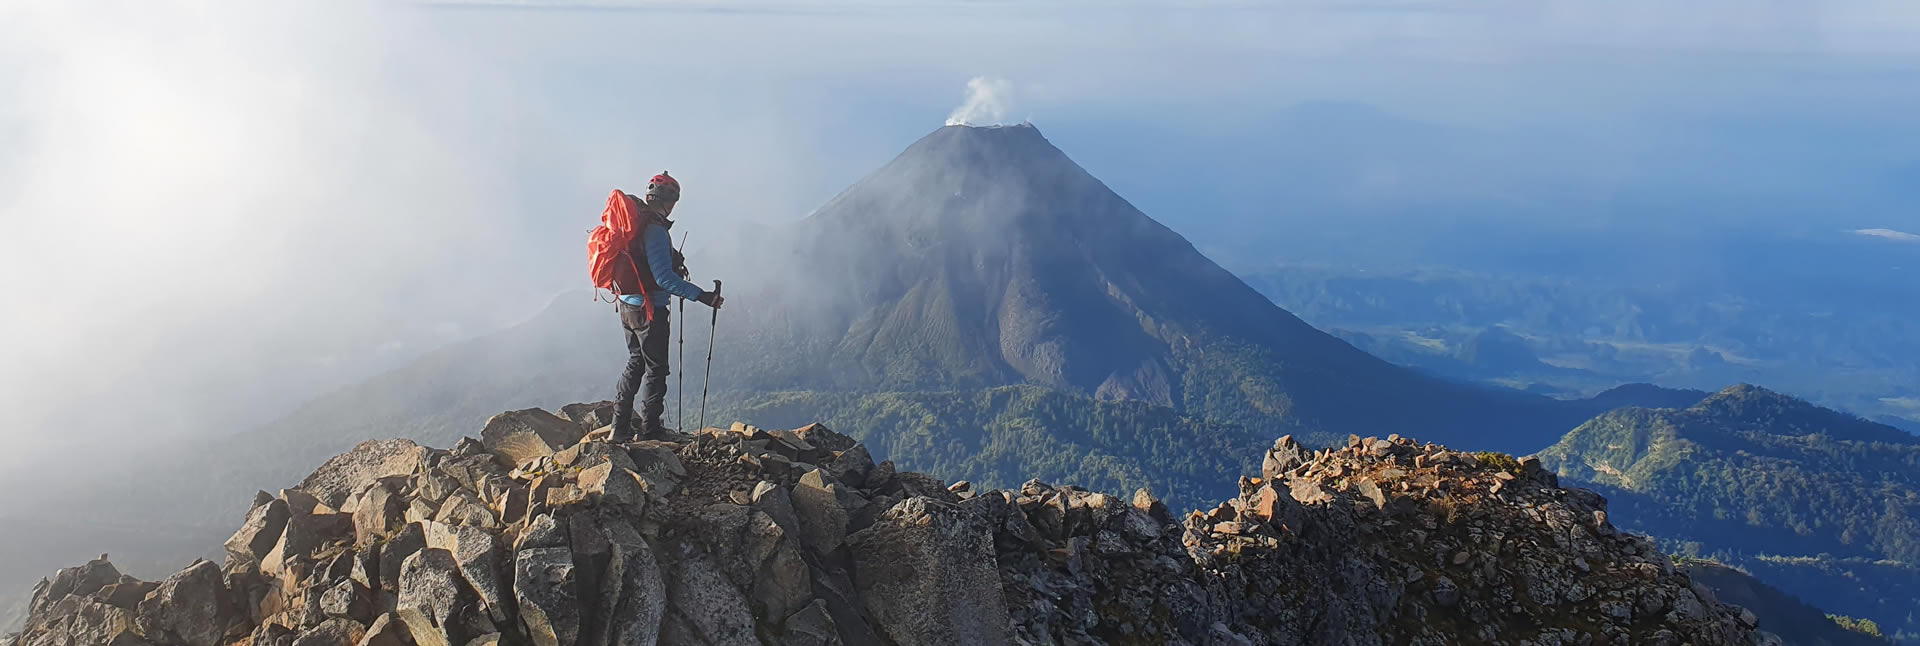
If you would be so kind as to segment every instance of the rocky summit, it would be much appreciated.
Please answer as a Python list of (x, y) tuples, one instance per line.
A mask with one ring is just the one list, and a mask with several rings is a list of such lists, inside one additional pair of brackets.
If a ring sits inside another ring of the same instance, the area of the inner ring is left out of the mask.
[(1179, 517), (1143, 490), (1128, 498), (1035, 480), (1011, 490), (983, 490), (874, 462), (863, 446), (820, 425), (777, 431), (743, 425), (616, 444), (605, 441), (610, 403), (505, 412), (449, 451), (401, 440), (368, 442), (329, 461), (295, 488), (259, 495), (225, 548), (224, 566), (200, 560), (162, 582), (141, 581), (119, 573), (106, 557), (62, 571), (36, 587), (25, 631), (4, 641), (12, 646), (482, 646), (1061, 644), (1303, 645), (1307, 644), (1718, 645), (1779, 643), (1754, 628), (1754, 613), (1718, 601), (1641, 537), (1615, 531), (1598, 494), (1562, 487), (1534, 461), (1459, 452), (1402, 438), (1352, 438), (1343, 449), (1311, 450), (1284, 436), (1263, 457), (1260, 478), (1241, 478), (1238, 498)]

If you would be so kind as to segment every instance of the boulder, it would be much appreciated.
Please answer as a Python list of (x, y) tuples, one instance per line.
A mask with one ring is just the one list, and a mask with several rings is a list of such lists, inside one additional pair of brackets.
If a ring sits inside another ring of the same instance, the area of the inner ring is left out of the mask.
[(29, 613), (37, 613), (70, 595), (86, 596), (91, 595), (107, 586), (121, 582), (124, 576), (104, 555), (81, 566), (60, 569), (51, 581), (42, 581), (29, 602)]
[(614, 510), (637, 517), (644, 514), (648, 500), (646, 486), (641, 483), (637, 474), (610, 461), (582, 470), (578, 476), (579, 486), (585, 491), (589, 501), (606, 509)]
[(482, 442), (501, 464), (508, 467), (516, 467), (533, 458), (552, 455), (561, 449), (574, 445), (584, 437), (585, 431), (575, 424), (541, 409), (525, 409), (497, 414), (487, 421), (481, 435)]
[(358, 646), (365, 636), (366, 627), (354, 621), (341, 618), (334, 618), (326, 621), (302, 633), (292, 641), (291, 646)]
[(337, 542), (345, 542), (351, 540), (354, 531), (353, 518), (347, 514), (329, 513), (304, 514), (295, 509), (290, 514), (285, 527), (277, 543), (260, 561), (262, 572), (271, 575), (283, 574), (295, 562), (308, 560), (321, 548)]
[(842, 643), (837, 626), (828, 611), (824, 600), (815, 599), (812, 603), (788, 616), (782, 624), (784, 634), (779, 646), (838, 646)]
[(15, 646), (153, 646), (150, 642), (135, 633), (133, 612), (81, 596), (64, 595), (41, 607), (32, 614), (15, 641), (9, 643)]
[(603, 401), (592, 403), (579, 403), (567, 404), (560, 409), (559, 416), (578, 425), (585, 433), (611, 424), (614, 418), (614, 414), (617, 409), (616, 404), (610, 401)]
[(387, 594), (398, 594), (398, 584), (400, 580), (402, 567), (408, 558), (425, 548), (425, 536), (424, 527), (419, 523), (410, 523), (395, 533), (379, 546), (378, 567), (379, 588)]
[(458, 574), (483, 603), (487, 614), (495, 623), (504, 624), (511, 619), (511, 595), (504, 578), (505, 559), (495, 536), (484, 529), (463, 525), (457, 526), (434, 522), (423, 523), (427, 548), (431, 550), (445, 550), (453, 556), (457, 564)]
[(151, 639), (164, 643), (186, 646), (221, 646), (229, 636), (245, 634), (248, 614), (237, 600), (230, 595), (220, 568), (209, 561), (200, 560), (164, 581), (139, 604), (137, 613), (140, 632)]
[(522, 625), (535, 646), (574, 646), (578, 641), (582, 626), (581, 600), (576, 592), (576, 568), (569, 549), (565, 547), (542, 547), (522, 550), (515, 554), (514, 592)]
[(386, 613), (378, 617), (368, 628), (363, 638), (356, 646), (407, 646), (411, 637), (407, 632), (407, 628), (393, 613)]
[(685, 622), (688, 628), (706, 644), (750, 644), (756, 641), (753, 615), (745, 597), (723, 574), (707, 553), (686, 545), (670, 567), (668, 582), (669, 603), (674, 615)]
[(664, 499), (672, 494), (687, 473), (672, 444), (655, 441), (642, 441), (628, 445), (628, 454), (632, 463), (632, 471), (638, 475), (650, 494), (659, 499)]
[(1292, 439), (1292, 435), (1285, 435), (1277, 439), (1265, 455), (1262, 467), (1262, 479), (1272, 481), (1283, 476), (1307, 462), (1312, 452)]
[(1011, 644), (1007, 604), (1001, 585), (991, 530), (979, 518), (921, 496), (894, 505), (872, 526), (850, 537), (849, 547), (854, 563), (854, 582), (869, 614), (892, 641), (901, 644)]
[(400, 569), (398, 602), (396, 615), (405, 625), (416, 646), (462, 646), (475, 636), (460, 613), (469, 612), (479, 600), (458, 574), (459, 565), (449, 550), (428, 547), (408, 557)]
[(804, 545), (818, 555), (832, 554), (845, 540), (849, 523), (855, 513), (864, 502), (844, 485), (831, 480), (821, 469), (814, 469), (804, 474), (790, 492), (792, 504), (799, 517), (800, 535)]
[(280, 540), (291, 514), (287, 501), (275, 498), (264, 504), (256, 506), (250, 510), (240, 529), (227, 540), (224, 547), (229, 563), (258, 562), (268, 554)]
[(427, 453), (426, 449), (411, 441), (403, 439), (365, 441), (347, 452), (330, 459), (300, 483), (299, 489), (316, 496), (321, 503), (337, 509), (352, 495), (364, 491), (382, 478), (401, 477), (413, 474), (420, 466)]
[(606, 643), (612, 646), (653, 646), (658, 642), (668, 603), (667, 588), (653, 550), (641, 533), (623, 518), (605, 519), (603, 526), (609, 549), (608, 562), (600, 589), (597, 634), (605, 636)]
[(381, 483), (376, 483), (363, 493), (358, 506), (352, 514), (356, 545), (367, 545), (376, 537), (383, 536), (405, 524), (405, 514), (407, 506), (403, 498)]

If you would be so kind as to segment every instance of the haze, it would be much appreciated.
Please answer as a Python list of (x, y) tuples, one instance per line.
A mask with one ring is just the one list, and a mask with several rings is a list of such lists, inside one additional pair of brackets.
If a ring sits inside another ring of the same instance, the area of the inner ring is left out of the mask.
[[(1604, 224), (1701, 232), (1766, 226), (1910, 248), (1920, 217), (1920, 7), (1889, 2), (1592, 2), (1187, 4), (1123, 3), (603, 4), (593, 7), (335, 3), (12, 3), (0, 14), (0, 333), (0, 395), (9, 470), (76, 443), (119, 455), (185, 435), (238, 433), (268, 422), (300, 402), (436, 347), (522, 320), (562, 292), (583, 287), (580, 243), (607, 192), (668, 168), (688, 186), (680, 212), (697, 266), (753, 263), (747, 231), (800, 217), (946, 119), (1032, 121), (1099, 178), (1210, 252), (1243, 266), (1283, 256), (1435, 262), (1451, 258), (1392, 234), (1453, 227), (1453, 212), (1555, 236)], [(995, 94), (990, 105), (963, 105), (970, 82)]]

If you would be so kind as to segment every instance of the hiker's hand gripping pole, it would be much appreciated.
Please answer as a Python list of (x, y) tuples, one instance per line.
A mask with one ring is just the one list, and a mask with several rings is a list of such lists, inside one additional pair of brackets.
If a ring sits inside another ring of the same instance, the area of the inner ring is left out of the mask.
[(712, 316), (710, 324), (709, 351), (706, 364), (706, 370), (703, 376), (703, 385), (700, 410), (700, 429), (707, 428), (704, 422), (708, 390), (708, 386), (710, 382), (711, 370), (717, 326), (717, 316), (722, 300), (720, 296), (723, 282), (715, 278), (713, 293), (714, 297), (711, 301), (712, 309)]

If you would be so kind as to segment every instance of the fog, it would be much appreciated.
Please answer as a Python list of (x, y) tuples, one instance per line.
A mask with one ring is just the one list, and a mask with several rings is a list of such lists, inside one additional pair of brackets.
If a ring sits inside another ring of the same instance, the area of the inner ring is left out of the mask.
[[(1449, 173), (1368, 175), (1370, 195), (1536, 204), (1515, 186), (1598, 192), (1651, 177), (1730, 193), (1820, 167), (1867, 186), (1874, 169), (1912, 163), (1920, 124), (1920, 9), (1905, 1), (1872, 2), (1581, 2), (1189, 3), (671, 4), (517, 5), (187, 2), (11, 3), (0, 9), (0, 320), (3, 468), (42, 464), (48, 451), (84, 443), (117, 454), (182, 436), (241, 432), (272, 420), (300, 402), (443, 345), (525, 319), (564, 291), (584, 287), (581, 243), (607, 193), (667, 168), (687, 187), (678, 213), (697, 275), (751, 271), (752, 249), (728, 243), (800, 217), (943, 121), (1035, 120), (1053, 141), (1132, 201), (1207, 247), (1233, 237), (1226, 224), (1272, 216), (1272, 152), (1298, 145), (1304, 133), (1271, 127), (1306, 104), (1318, 118), (1355, 119), (1353, 147), (1412, 160), (1455, 160), (1453, 150), (1400, 149), (1433, 130), (1500, 142)], [(1891, 212), (1819, 223), (1824, 231), (1910, 230), (1919, 214)], [(1899, 205), (1898, 186), (1872, 205)]]

